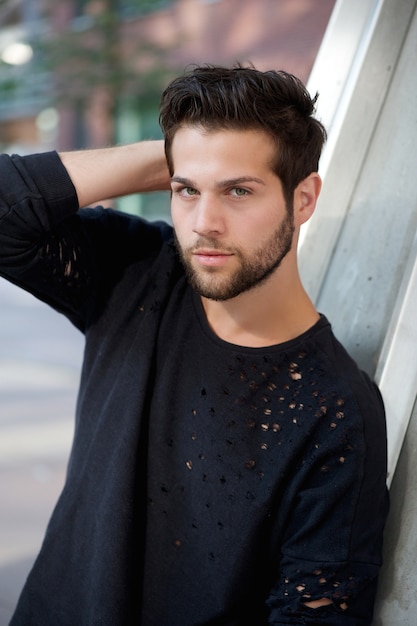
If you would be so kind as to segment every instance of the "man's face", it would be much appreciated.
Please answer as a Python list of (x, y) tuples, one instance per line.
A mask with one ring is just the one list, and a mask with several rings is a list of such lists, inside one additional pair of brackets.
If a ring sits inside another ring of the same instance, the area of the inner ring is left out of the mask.
[(270, 138), (263, 131), (237, 131), (227, 130), (208, 132), (201, 128), (183, 127), (176, 132), (172, 146), (172, 157), (174, 168), (172, 180), (172, 217), (178, 248), (191, 284), (201, 296), (215, 300), (228, 300), (267, 281), (284, 259), (293, 245), (294, 224), (292, 214), (287, 210), (280, 180), (271, 169), (275, 148)]

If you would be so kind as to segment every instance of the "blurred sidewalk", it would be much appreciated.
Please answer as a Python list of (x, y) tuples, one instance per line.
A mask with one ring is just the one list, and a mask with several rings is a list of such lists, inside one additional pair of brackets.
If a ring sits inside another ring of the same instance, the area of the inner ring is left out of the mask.
[(73, 429), (75, 405), (83, 347), (83, 336), (62, 316), (54, 312), (31, 296), (0, 279), (0, 626), (7, 626), (27, 574), (40, 547), (46, 526), (63, 484)]

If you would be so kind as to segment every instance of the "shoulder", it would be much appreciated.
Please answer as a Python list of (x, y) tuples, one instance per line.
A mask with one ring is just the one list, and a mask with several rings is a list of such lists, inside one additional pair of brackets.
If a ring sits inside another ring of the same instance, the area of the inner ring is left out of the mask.
[(323, 413), (337, 417), (329, 422), (334, 429), (343, 424), (360, 430), (368, 437), (372, 429), (376, 439), (385, 440), (386, 436), (385, 414), (383, 401), (378, 387), (366, 372), (362, 371), (357, 364), (334, 334), (329, 321), (322, 315), (320, 321), (307, 333), (299, 347), (299, 353), (305, 355), (305, 386), (309, 389), (314, 399), (319, 398), (323, 401), (319, 404)]
[(383, 399), (379, 389), (376, 384), (367, 373), (362, 370), (335, 336), (328, 322), (327, 330), (323, 334), (321, 344), (323, 351), (326, 355), (332, 375), (331, 382), (332, 394), (335, 400), (334, 410), (338, 419), (333, 422), (343, 435), (350, 440), (350, 444), (362, 450), (365, 475), (366, 477), (378, 475), (382, 485), (385, 484), (387, 459), (387, 434), (385, 409)]
[(380, 404), (381, 402), (381, 395), (375, 384), (367, 373), (360, 369), (358, 365), (347, 350), (337, 338), (333, 332), (331, 325), (325, 316), (322, 315), (315, 332), (311, 337), (311, 341), (315, 346), (317, 351), (317, 355), (321, 355), (321, 360), (327, 364), (329, 373), (331, 372), (334, 380), (338, 381), (342, 384), (349, 386), (359, 394), (364, 393), (368, 398), (369, 394)]

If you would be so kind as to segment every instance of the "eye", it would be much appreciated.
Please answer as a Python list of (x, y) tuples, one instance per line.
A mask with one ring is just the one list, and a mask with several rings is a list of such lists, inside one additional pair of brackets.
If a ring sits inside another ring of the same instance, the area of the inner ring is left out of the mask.
[(172, 184), (172, 192), (173, 194), (182, 198), (189, 198), (198, 195), (198, 190), (190, 186), (184, 186)]
[(181, 187), (175, 190), (174, 190), (177, 194), (183, 197), (189, 197), (194, 196), (198, 194), (198, 192), (195, 188), (191, 187)]
[(247, 195), (249, 195), (249, 191), (246, 189), (237, 187), (232, 189), (231, 190), (231, 194), (237, 197), (243, 197)]

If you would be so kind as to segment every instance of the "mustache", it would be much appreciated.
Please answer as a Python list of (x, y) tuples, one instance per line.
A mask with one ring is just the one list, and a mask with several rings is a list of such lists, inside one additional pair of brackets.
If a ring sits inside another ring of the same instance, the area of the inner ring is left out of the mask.
[(226, 247), (220, 242), (216, 238), (204, 237), (199, 237), (193, 245), (185, 249), (182, 248), (176, 236), (175, 237), (175, 242), (178, 250), (182, 252), (191, 253), (197, 252), (198, 250), (207, 249), (213, 250), (225, 253), (235, 253), (236, 251), (232, 248)]
[(195, 243), (189, 250), (192, 252), (202, 249), (207, 249), (225, 252), (230, 251), (223, 246), (220, 242), (215, 239), (200, 237)]

